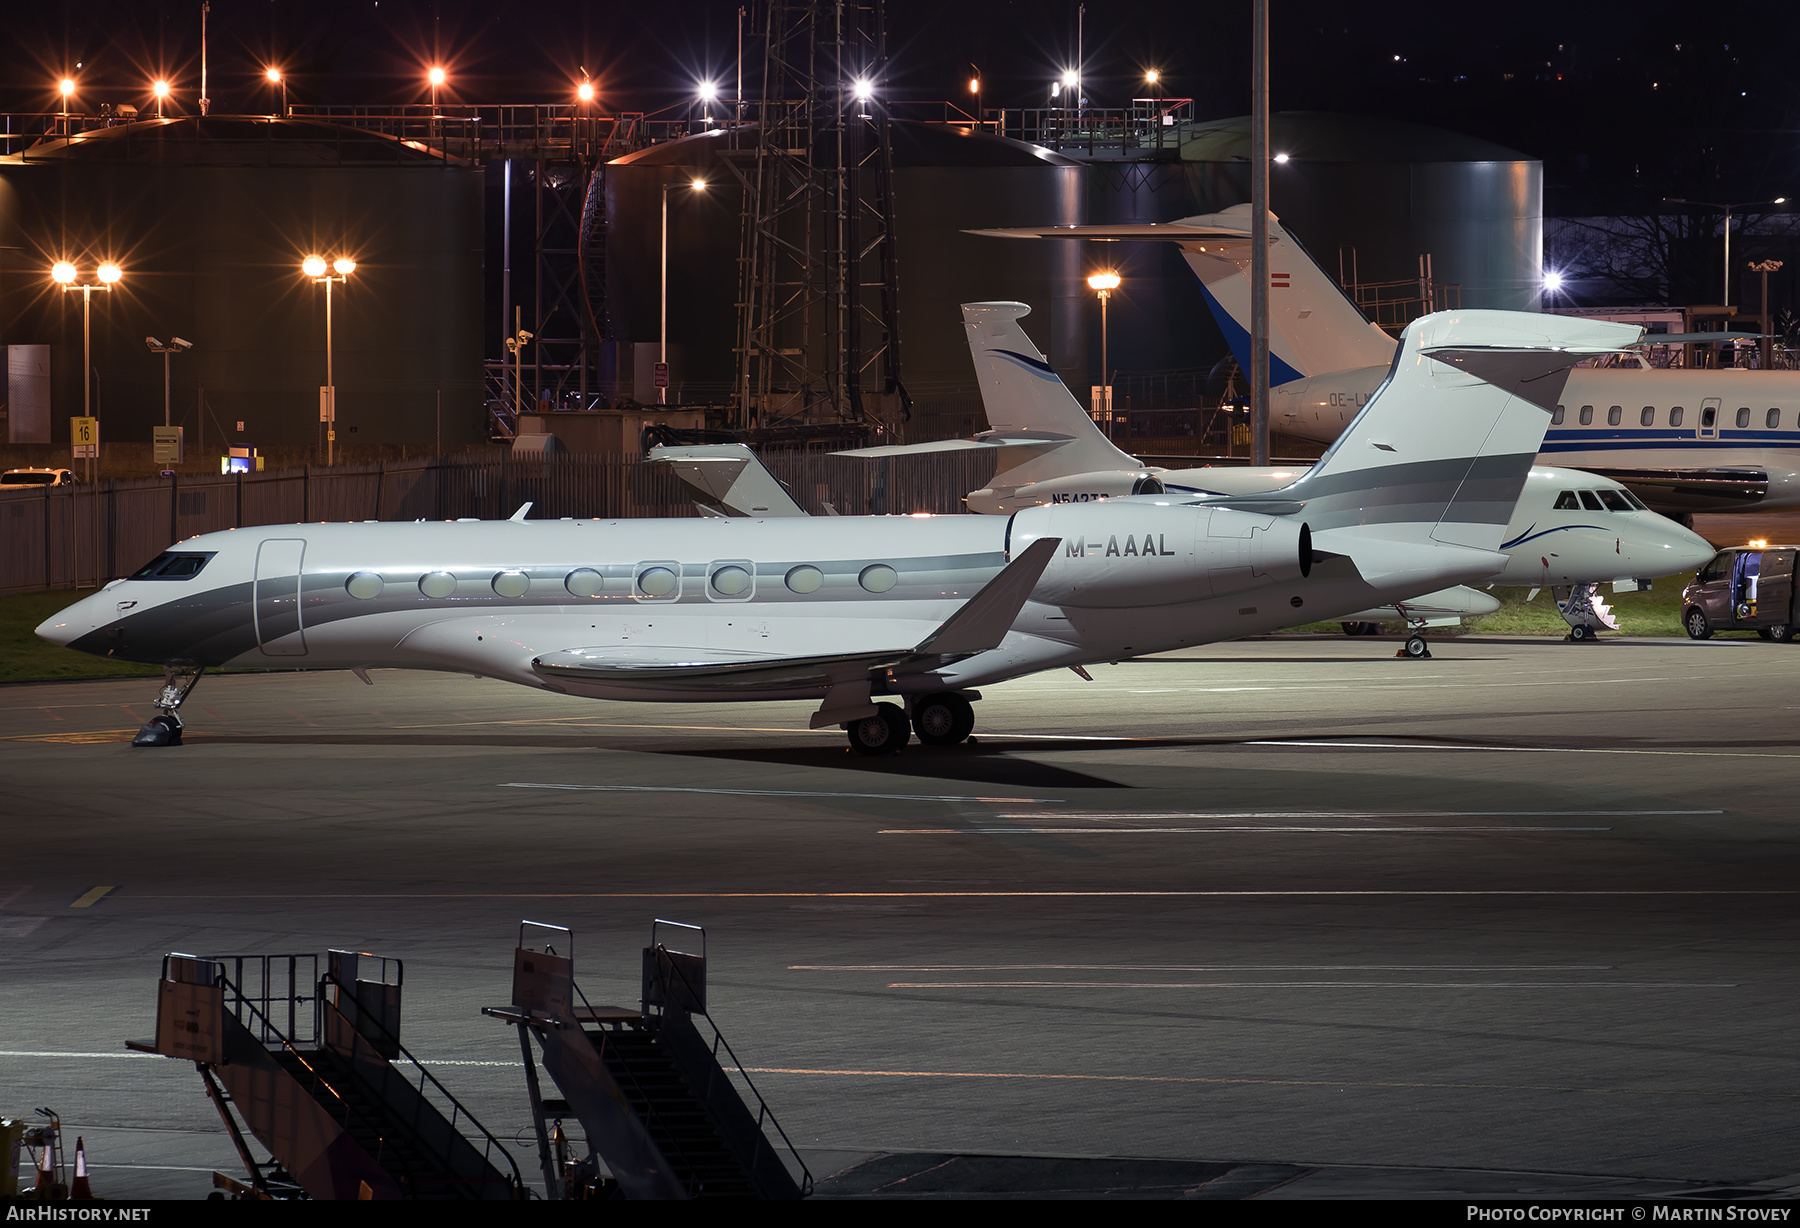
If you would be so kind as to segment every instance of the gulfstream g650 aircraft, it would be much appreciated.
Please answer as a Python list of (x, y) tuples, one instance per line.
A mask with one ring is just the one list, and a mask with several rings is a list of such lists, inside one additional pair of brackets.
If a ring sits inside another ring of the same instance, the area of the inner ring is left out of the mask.
[(589, 698), (684, 701), (807, 700), (819, 703), (812, 726), (843, 725), (859, 752), (899, 750), (915, 726), (924, 741), (951, 744), (969, 736), (975, 687), (1043, 670), (1189, 646), (1355, 611), (1494, 573), (1505, 561), (1496, 551), (1572, 362), (1638, 342), (1634, 326), (1474, 310), (1426, 317), (1410, 326), (1382, 387), (1326, 456), (1301, 480), (1274, 495), (1202, 504), (1173, 496), (1036, 507), (1012, 515), (751, 520), (525, 521), (351, 524), (245, 528), (196, 537), (40, 625), (40, 636), (87, 652), (165, 665), (162, 713), (139, 738), (176, 740), (179, 704), (205, 667), (228, 665), (355, 669), (401, 667), (467, 672)]
[[(1555, 413), (1539, 460), (1595, 472), (1624, 483), (1660, 513), (1727, 512), (1800, 506), (1800, 373), (1735, 370), (1653, 370), (1634, 357), (1617, 367), (1574, 369)], [(1386, 375), (1396, 343), (1367, 319), (1271, 214), (1270, 227), (1270, 422), (1275, 430), (1323, 442), (1333, 440)], [(981, 231), (999, 237), (1175, 242), (1198, 279), (1209, 307), (1241, 365), (1249, 366), (1250, 206), (1242, 205), (1165, 224), (1108, 224)]]

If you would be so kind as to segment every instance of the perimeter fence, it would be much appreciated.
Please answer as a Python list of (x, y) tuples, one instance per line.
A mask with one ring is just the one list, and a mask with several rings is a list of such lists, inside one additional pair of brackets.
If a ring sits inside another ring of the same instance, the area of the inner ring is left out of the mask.
[[(0, 492), (0, 594), (95, 585), (134, 570), (174, 543), (204, 533), (246, 526), (317, 522), (503, 519), (530, 501), (530, 519), (688, 517), (699, 515), (685, 487), (666, 466), (648, 463), (639, 455), (569, 455), (525, 459), (502, 453), (200, 477), (178, 475)], [(987, 486), (996, 468), (992, 452), (957, 452), (873, 461), (804, 451), (769, 451), (760, 458), (810, 514), (962, 513), (966, 492)]]

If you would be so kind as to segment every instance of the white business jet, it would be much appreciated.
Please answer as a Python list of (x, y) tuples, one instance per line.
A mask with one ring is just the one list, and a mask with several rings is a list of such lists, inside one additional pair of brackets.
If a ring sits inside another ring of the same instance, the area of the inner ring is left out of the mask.
[[(1307, 466), (1243, 468), (1226, 466), (1174, 470), (1145, 466), (1113, 445), (1090, 418), (1025, 333), (1019, 321), (1031, 312), (1024, 303), (966, 303), (963, 317), (991, 429), (973, 439), (856, 449), (844, 455), (875, 457), (978, 448), (995, 450), (999, 467), (991, 485), (967, 496), (972, 511), (1004, 515), (1038, 504), (1076, 503), (1158, 493), (1209, 498), (1263, 494), (1295, 483)], [(1698, 568), (1717, 553), (1708, 541), (1649, 509), (1628, 488), (1601, 476), (1563, 468), (1535, 466), (1512, 512), (1501, 547), (1506, 563), (1488, 583), (1558, 589), (1559, 607), (1577, 641), (1618, 625), (1596, 587), (1602, 583), (1631, 586)], [(1487, 594), (1461, 587), (1420, 595), (1382, 611), (1360, 611), (1342, 621), (1354, 625), (1398, 618), (1417, 629), (1496, 610), (1499, 602)]]
[[(1539, 460), (1600, 473), (1629, 487), (1656, 511), (1677, 515), (1800, 507), (1800, 371), (1658, 370), (1633, 354), (1610, 366), (1576, 368), (1556, 409)], [(1270, 422), (1279, 431), (1322, 442), (1333, 440), (1383, 380), (1396, 349), (1393, 338), (1369, 321), (1272, 214), (1270, 222)], [(979, 231), (997, 237), (1176, 242), (1200, 282), (1205, 299), (1241, 366), (1249, 368), (1250, 205), (1162, 224), (1085, 225)]]
[(524, 507), (510, 521), (302, 525), (241, 529), (196, 536), (42, 623), (39, 636), (92, 653), (165, 666), (158, 716), (138, 735), (147, 745), (179, 740), (179, 704), (206, 668), (230, 665), (317, 669), (416, 668), (470, 673), (588, 698), (675, 701), (807, 700), (818, 704), (811, 726), (842, 725), (858, 752), (896, 752), (915, 727), (926, 743), (955, 744), (970, 734), (977, 687), (1040, 671), (1202, 644), (1390, 603), (1420, 592), (1489, 576), (1505, 563), (1497, 549), (1572, 362), (1638, 343), (1635, 326), (1474, 310), (1426, 317), (1411, 324), (1388, 379), (1331, 451), (1293, 485), (1269, 495), (1209, 501), (1177, 496), (1031, 507), (1008, 516), (526, 521)]

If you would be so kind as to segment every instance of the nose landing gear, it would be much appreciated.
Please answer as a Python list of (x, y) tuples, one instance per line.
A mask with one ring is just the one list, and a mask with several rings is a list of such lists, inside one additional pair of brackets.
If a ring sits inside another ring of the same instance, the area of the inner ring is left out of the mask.
[(153, 705), (160, 713), (142, 726), (132, 741), (132, 746), (180, 746), (183, 728), (178, 709), (204, 673), (204, 666), (181, 663), (164, 665), (164, 685)]

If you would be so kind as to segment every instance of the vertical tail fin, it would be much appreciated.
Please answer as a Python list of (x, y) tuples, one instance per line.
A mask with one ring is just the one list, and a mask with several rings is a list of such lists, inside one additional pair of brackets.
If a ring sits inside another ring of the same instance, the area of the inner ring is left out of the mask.
[(1586, 356), (1617, 351), (1637, 343), (1643, 333), (1637, 326), (1516, 312), (1473, 310), (1426, 315), (1407, 327), (1386, 381), (1314, 468), (1284, 492), (1306, 504), (1306, 519), (1316, 532), (1361, 525), (1369, 536), (1497, 551), (1572, 366)]
[(1009, 485), (1020, 485), (1072, 473), (1135, 468), (1139, 463), (1108, 440), (1024, 332), (1019, 321), (1032, 311), (1028, 305), (1012, 301), (963, 304), (965, 326), (989, 424), (995, 435), (1043, 434), (1068, 437), (1045, 454), (1031, 448), (1010, 448), (1000, 451), (1000, 467)]

